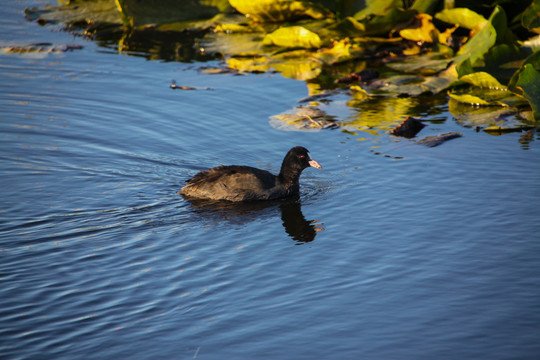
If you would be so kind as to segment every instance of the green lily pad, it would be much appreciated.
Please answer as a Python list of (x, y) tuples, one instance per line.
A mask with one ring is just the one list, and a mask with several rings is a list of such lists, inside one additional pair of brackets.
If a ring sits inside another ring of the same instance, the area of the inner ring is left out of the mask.
[(458, 94), (448, 93), (449, 96), (453, 99), (461, 103), (472, 105), (481, 106), (486, 106), (493, 105), (493, 104), (477, 96), (472, 95), (468, 94)]
[(390, 10), (382, 15), (378, 15), (362, 18), (360, 21), (352, 17), (348, 17), (341, 21), (336, 27), (346, 36), (354, 37), (357, 36), (386, 36), (395, 28), (397, 24), (404, 23), (410, 20), (417, 12), (413, 10), (404, 10), (400, 8), (391, 8)]
[(470, 74), (466, 75), (459, 78), (459, 80), (477, 87), (492, 89), (497, 90), (506, 91), (507, 87), (503, 85), (496, 79), (491, 75), (485, 72), (477, 72)]
[(523, 12), (521, 20), (522, 25), (530, 31), (540, 34), (540, 0), (533, 0), (529, 7)]
[(496, 43), (499, 44), (504, 43), (508, 44), (512, 44), (516, 42), (517, 38), (513, 32), (508, 28), (508, 22), (507, 17), (505, 12), (501, 6), (497, 5), (494, 9), (491, 15), (489, 20), (492, 25), (496, 31), (497, 35)]
[(512, 76), (508, 84), (508, 87), (510, 90), (522, 95), (522, 90), (517, 88), (516, 89), (516, 84), (519, 79), (519, 77), (524, 68), (527, 64), (531, 64), (532, 65), (534, 69), (540, 69), (540, 51), (538, 51), (526, 58), (522, 65)]
[(398, 62), (389, 63), (387, 66), (392, 69), (402, 72), (411, 73), (419, 73), (432, 74), (440, 72), (442, 70), (446, 69), (448, 65), (452, 60), (439, 53), (430, 53), (422, 55), (413, 57), (409, 57), (402, 61)]
[(540, 73), (534, 69), (533, 64), (526, 64), (523, 70), (520, 74), (516, 86), (523, 91), (523, 96), (530, 104), (533, 111), (533, 116), (536, 121), (540, 121)]
[(354, 16), (355, 19), (360, 20), (367, 17), (371, 15), (376, 15), (383, 16), (387, 14), (393, 9), (399, 8), (403, 6), (402, 0), (365, 0), (366, 7), (363, 9), (357, 12)]
[(449, 111), (454, 117), (457, 123), (466, 127), (474, 127), (482, 129), (492, 128), (496, 127), (510, 129), (520, 129), (528, 125), (519, 120), (518, 113), (515, 109), (504, 107), (496, 107), (490, 106), (472, 107), (467, 104), (462, 103), (452, 99), (449, 102)]
[(465, 61), (469, 61), (472, 66), (475, 66), (475, 62), (483, 56), (495, 44), (497, 37), (496, 31), (491, 22), (495, 13), (495, 10), (494, 12), (488, 21), (485, 21), (476, 26), (480, 29), (464, 46), (463, 44), (453, 61), (459, 66)]
[(484, 17), (471, 10), (467, 8), (454, 8), (452, 9), (445, 9), (435, 15), (436, 19), (452, 24), (456, 24), (464, 28), (472, 29), (487, 21)]
[(434, 76), (406, 75), (397, 75), (384, 79), (384, 85), (373, 91), (374, 93), (392, 95), (392, 94), (413, 96), (417, 96), (421, 94), (428, 93), (436, 94), (452, 86), (452, 84), (456, 82), (457, 78), (454, 67), (450, 67), (450, 68)]
[(471, 88), (462, 90), (449, 92), (448, 95), (453, 99), (459, 102), (473, 106), (497, 106), (517, 108), (518, 107), (527, 105), (526, 101), (509, 91), (491, 90), (491, 89), (475, 87), (476, 88)]
[(437, 0), (415, 0), (411, 7), (411, 9), (417, 10), (419, 14), (420, 13), (433, 14), (433, 13), (437, 8), (440, 5), (441, 1)]

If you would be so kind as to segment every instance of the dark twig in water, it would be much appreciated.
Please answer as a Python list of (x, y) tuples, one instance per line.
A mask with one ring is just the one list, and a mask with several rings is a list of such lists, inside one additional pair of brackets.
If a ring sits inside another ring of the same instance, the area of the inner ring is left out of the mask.
[(461, 133), (453, 132), (449, 133), (448, 133), (435, 136), (429, 136), (417, 142), (417, 144), (421, 144), (430, 147), (434, 147), (439, 145), (445, 142), (446, 141), (456, 138), (460, 137), (463, 135)]
[(176, 84), (175, 80), (172, 80), (170, 87), (171, 89), (176, 90), (176, 89), (183, 90), (213, 90), (212, 88), (208, 87), (204, 88), (200, 88), (188, 86), (176, 85)]

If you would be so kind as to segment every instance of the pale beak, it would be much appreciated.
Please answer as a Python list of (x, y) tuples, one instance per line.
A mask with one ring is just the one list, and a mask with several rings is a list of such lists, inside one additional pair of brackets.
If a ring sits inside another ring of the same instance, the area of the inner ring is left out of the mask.
[(312, 167), (314, 167), (318, 169), (322, 169), (322, 166), (316, 161), (312, 159), (310, 160), (309, 161), (309, 165)]

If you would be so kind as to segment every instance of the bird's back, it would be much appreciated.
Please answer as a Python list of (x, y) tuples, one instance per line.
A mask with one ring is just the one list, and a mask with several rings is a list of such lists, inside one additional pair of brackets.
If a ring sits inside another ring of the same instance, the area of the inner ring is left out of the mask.
[(187, 181), (187, 185), (182, 188), (179, 193), (188, 196), (218, 200), (244, 201), (255, 200), (265, 200), (274, 198), (282, 195), (276, 193), (276, 187), (278, 183), (277, 177), (267, 171), (247, 166), (231, 165), (233, 166), (221, 166), (200, 172)]

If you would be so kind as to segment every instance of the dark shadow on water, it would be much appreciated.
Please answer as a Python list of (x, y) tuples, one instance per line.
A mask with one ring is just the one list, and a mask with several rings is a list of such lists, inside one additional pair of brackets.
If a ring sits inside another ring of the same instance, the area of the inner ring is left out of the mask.
[(279, 200), (237, 203), (226, 201), (216, 201), (197, 199), (182, 196), (190, 205), (190, 210), (197, 214), (206, 218), (221, 221), (225, 221), (237, 225), (259, 220), (267, 217), (271, 217), (275, 216), (275, 211), (279, 206), (283, 226), (289, 237), (300, 245), (314, 240), (318, 231), (324, 230), (319, 222), (314, 220), (310, 221), (306, 220), (301, 210), (301, 204), (298, 196)]

